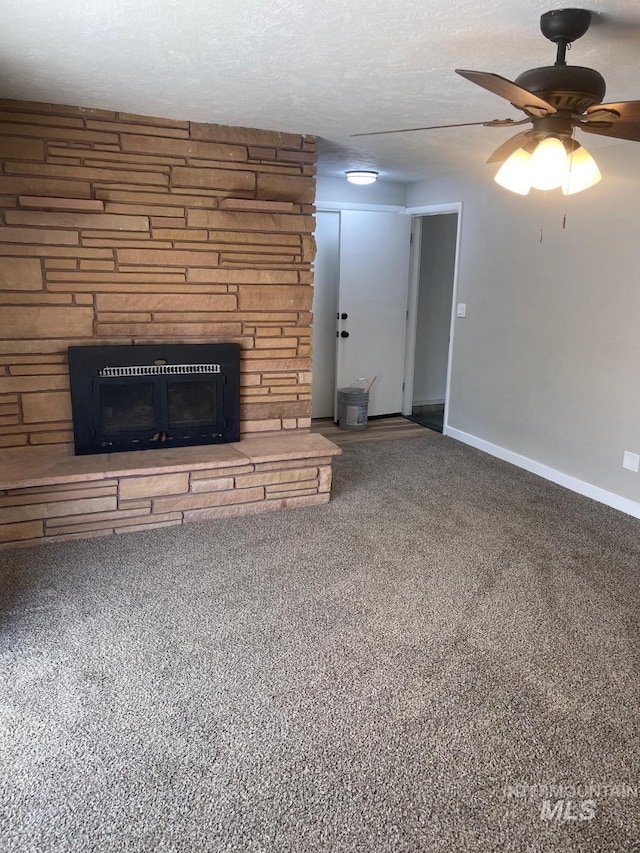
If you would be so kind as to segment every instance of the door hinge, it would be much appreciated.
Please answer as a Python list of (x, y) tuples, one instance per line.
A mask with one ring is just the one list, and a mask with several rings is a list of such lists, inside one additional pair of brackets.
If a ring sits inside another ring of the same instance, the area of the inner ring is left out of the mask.
[(402, 385), (402, 391), (406, 390), (405, 389), (405, 382), (403, 382)]
[(410, 235), (410, 246), (413, 242), (413, 232), (411, 232)]

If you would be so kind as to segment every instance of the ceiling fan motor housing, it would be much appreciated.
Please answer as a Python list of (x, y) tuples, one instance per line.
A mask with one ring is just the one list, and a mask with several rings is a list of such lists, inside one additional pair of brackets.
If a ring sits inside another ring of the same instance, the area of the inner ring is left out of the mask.
[(552, 65), (528, 70), (519, 75), (514, 82), (519, 86), (540, 96), (558, 110), (565, 110), (580, 114), (589, 107), (602, 102), (606, 91), (606, 85), (602, 76), (593, 69), (577, 66)]

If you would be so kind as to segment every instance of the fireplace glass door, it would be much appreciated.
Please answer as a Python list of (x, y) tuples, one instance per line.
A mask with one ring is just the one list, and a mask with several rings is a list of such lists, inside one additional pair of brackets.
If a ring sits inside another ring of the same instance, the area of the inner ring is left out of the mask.
[(205, 379), (185, 379), (181, 381), (170, 381), (167, 386), (167, 427), (169, 431), (181, 430), (187, 427), (200, 427), (217, 423), (218, 417), (217, 389), (215, 383)]
[(149, 381), (131, 382), (113, 380), (100, 382), (99, 397), (100, 418), (102, 438), (110, 441), (123, 434), (131, 432), (140, 433), (140, 438), (154, 428), (156, 420), (154, 386)]
[(139, 449), (161, 444), (167, 447), (193, 443), (205, 443), (222, 437), (225, 425), (219, 404), (219, 386), (223, 381), (221, 376), (191, 378), (158, 376), (153, 378), (139, 377), (123, 379), (97, 379), (99, 391), (96, 400), (98, 407), (96, 414), (96, 439), (105, 450), (125, 443)]

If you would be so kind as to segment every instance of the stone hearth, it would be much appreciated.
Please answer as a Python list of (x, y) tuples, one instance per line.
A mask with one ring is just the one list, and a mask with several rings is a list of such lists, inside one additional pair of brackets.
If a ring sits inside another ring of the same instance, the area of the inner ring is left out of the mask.
[(277, 434), (250, 437), (232, 444), (84, 456), (75, 456), (66, 448), (16, 448), (4, 452), (0, 477), (0, 544), (11, 545), (130, 532), (244, 514), (314, 505), (327, 502), (330, 497), (332, 456), (341, 452), (334, 444), (320, 435), (300, 433), (283, 435)]

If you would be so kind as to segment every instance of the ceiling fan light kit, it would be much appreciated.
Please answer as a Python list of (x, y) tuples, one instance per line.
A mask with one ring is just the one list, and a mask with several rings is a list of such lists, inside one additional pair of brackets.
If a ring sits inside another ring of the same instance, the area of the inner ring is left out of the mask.
[(509, 191), (522, 195), (527, 195), (532, 187), (544, 191), (561, 188), (564, 195), (572, 195), (596, 184), (602, 177), (593, 157), (581, 146), (576, 144), (573, 150), (557, 137), (544, 137), (532, 153), (522, 148), (518, 149), (505, 160), (495, 177), (495, 182)]
[[(591, 14), (588, 10), (571, 8), (553, 10), (542, 14), (540, 21), (541, 33), (557, 46), (555, 65), (531, 69), (520, 74), (514, 82), (494, 73), (456, 69), (456, 73), (473, 83), (505, 99), (525, 114), (525, 118), (518, 121), (511, 119), (409, 128), (404, 131), (380, 131), (386, 133), (469, 126), (481, 124), (487, 127), (504, 127), (532, 123), (532, 129), (522, 131), (502, 144), (492, 153), (486, 162), (502, 164), (494, 179), (498, 184), (515, 193), (527, 195), (532, 187), (545, 191), (559, 187), (566, 196), (585, 190), (598, 182), (601, 176), (595, 161), (575, 139), (575, 130), (602, 136), (640, 142), (640, 101), (628, 101), (603, 104), (606, 88), (604, 78), (595, 69), (566, 65), (566, 53), (572, 42), (586, 34), (591, 21)], [(360, 136), (378, 134), (354, 134)]]
[(368, 185), (376, 182), (379, 173), (375, 171), (365, 170), (351, 170), (345, 172), (346, 177), (348, 182), (358, 185)]

